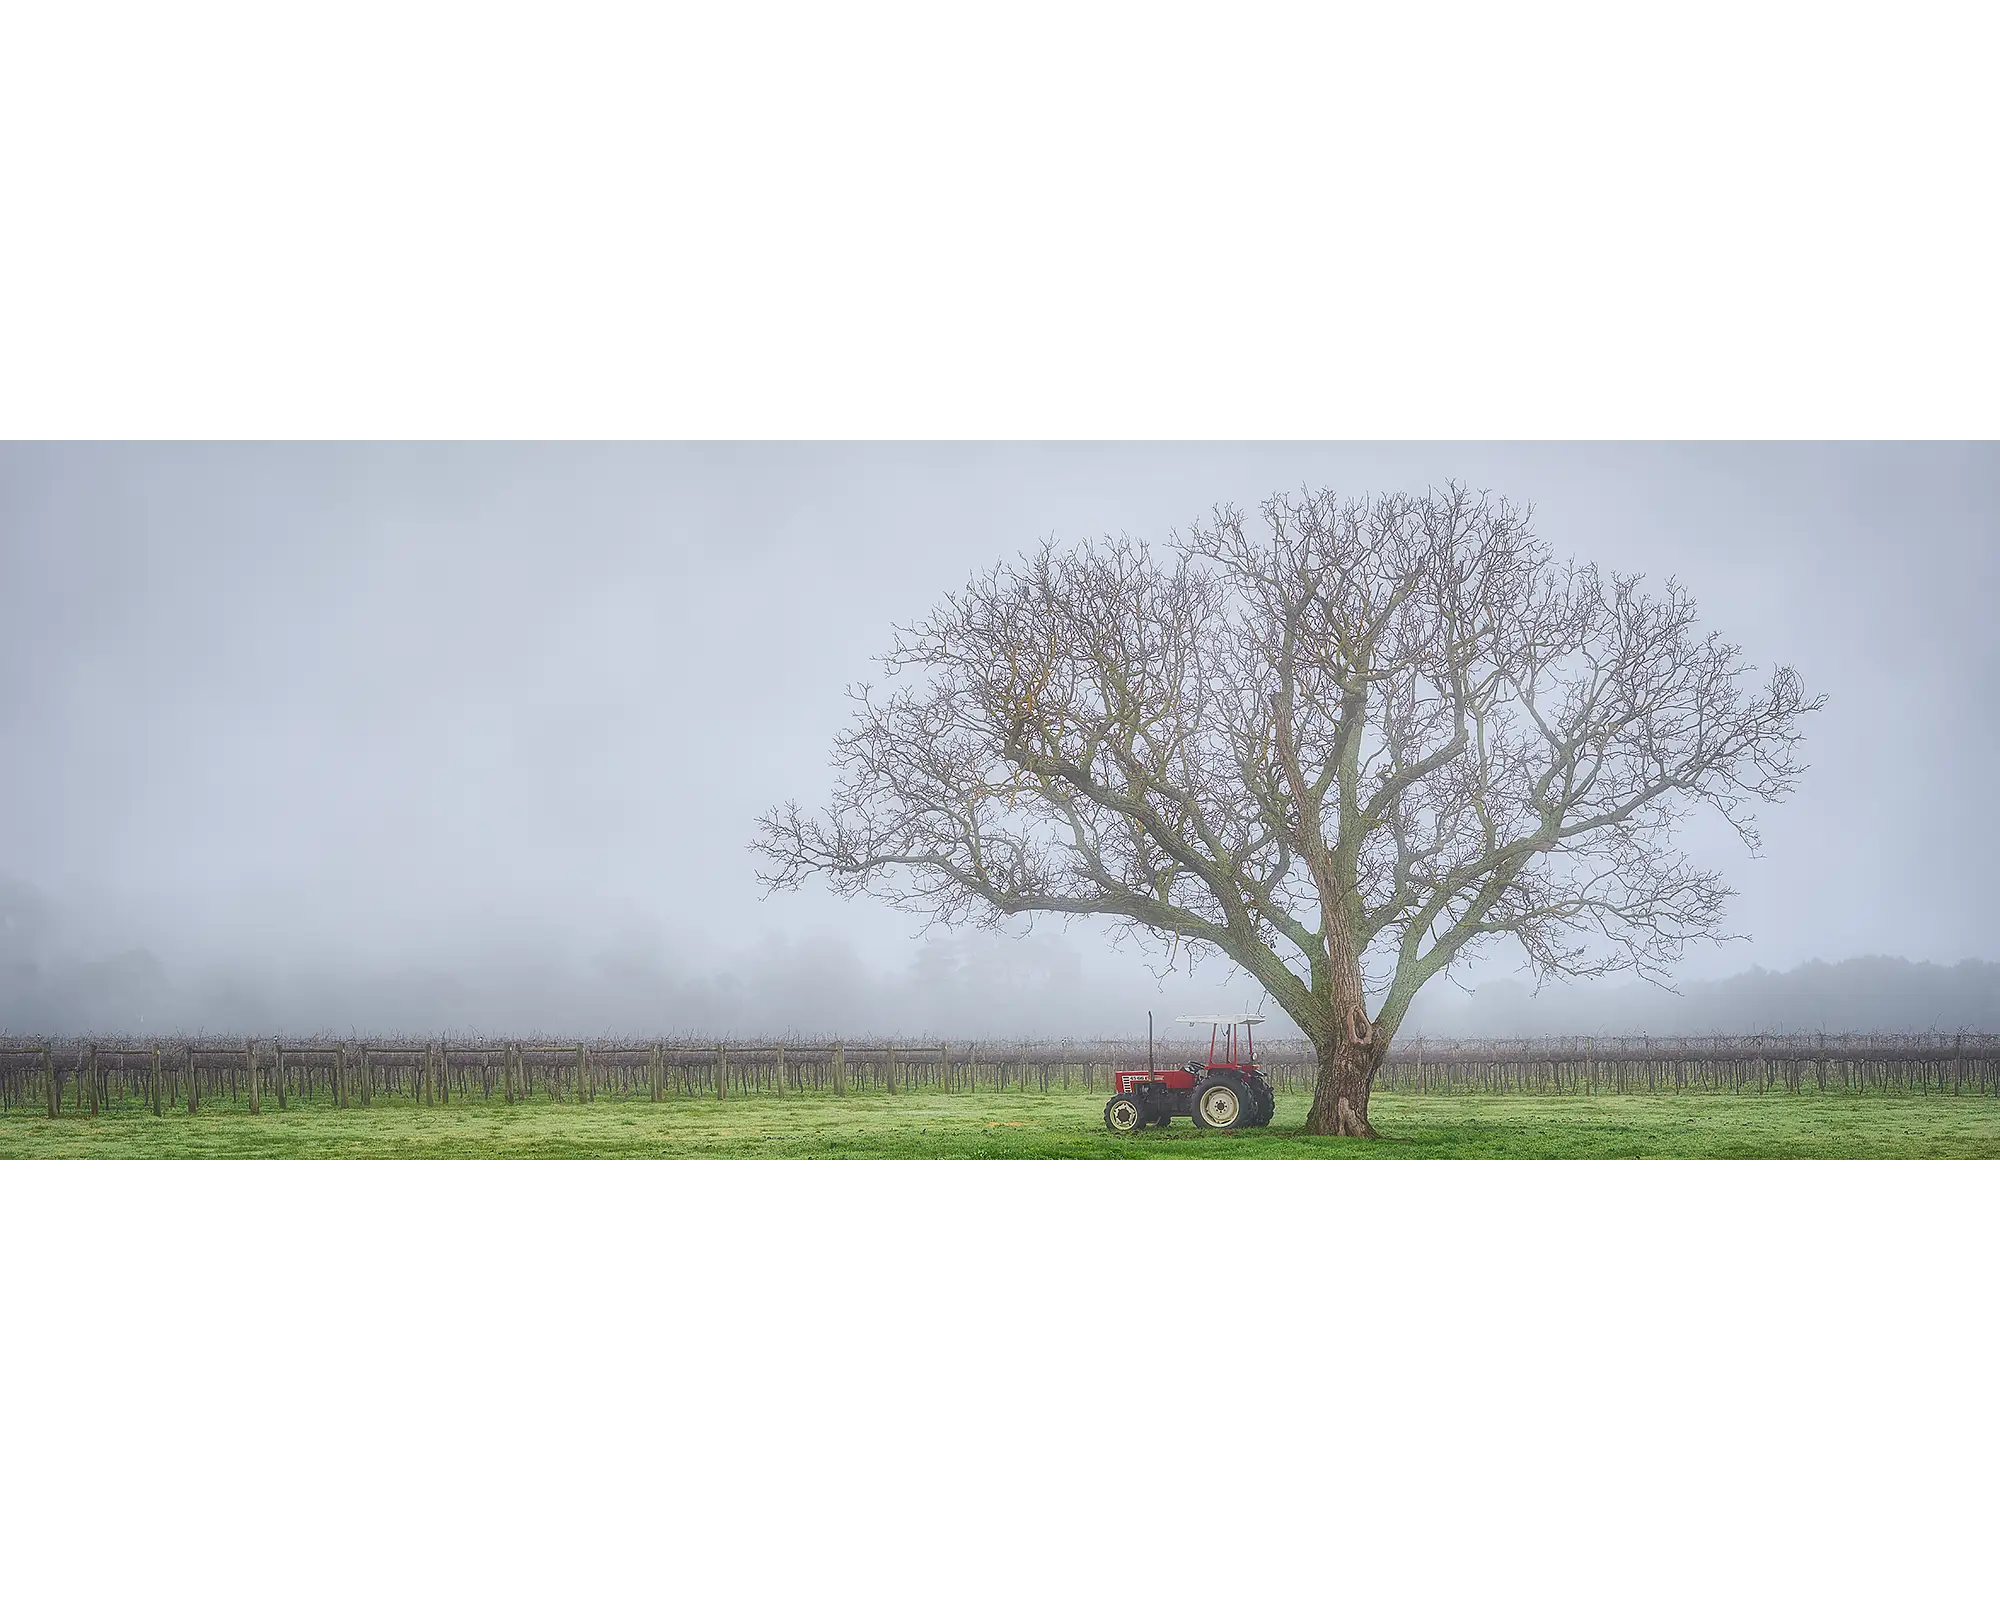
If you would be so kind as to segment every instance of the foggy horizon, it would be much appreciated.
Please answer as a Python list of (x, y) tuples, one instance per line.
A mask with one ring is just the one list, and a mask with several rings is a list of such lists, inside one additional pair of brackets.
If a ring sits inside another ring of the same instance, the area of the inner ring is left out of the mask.
[[(1881, 956), (1945, 969), (2000, 960), (1991, 917), (2000, 871), (1983, 807), (2000, 761), (1992, 735), (2000, 656), (1983, 613), (2000, 585), (2000, 452), (1984, 445), (1345, 445), (7, 446), (0, 449), (0, 727), (10, 778), (0, 806), (0, 1031), (60, 1026), (307, 1027), (886, 1033), (1008, 1037), (1143, 1034), (1144, 1012), (1274, 1008), (1220, 957), (1161, 985), (1094, 927), (1042, 921), (1030, 936), (926, 936), (916, 918), (821, 891), (761, 897), (749, 848), (756, 814), (781, 801), (821, 802), (849, 683), (872, 680), (890, 632), (979, 570), (1036, 544), (1128, 533), (1158, 541), (1211, 509), (1311, 483), (1363, 494), (1458, 480), (1536, 505), (1536, 528), (1560, 557), (1685, 580), (1703, 615), (1759, 669), (1787, 662), (1830, 701), (1808, 728), (1798, 793), (1764, 812), (1760, 858), (1712, 823), (1687, 829), (1689, 851), (1734, 886), (1729, 943), (1694, 951), (1675, 976), (1692, 995), (1740, 974)], [(1441, 978), (1420, 997), (1409, 1030), (1502, 1013), (1515, 964), (1501, 955), (1458, 974), (1491, 999), (1483, 1011)], [(1657, 993), (1617, 977), (1527, 1002), (1537, 1016), (1661, 1015)], [(1980, 1014), (1995, 972), (1972, 967), (1967, 996), (1926, 1002)], [(1877, 997), (1898, 1016), (1922, 986)]]
[[(473, 965), (395, 969), (214, 966), (174, 971), (144, 948), (93, 958), (28, 959), (20, 885), (0, 884), (0, 1036), (238, 1035), (665, 1038), (1131, 1039), (1145, 1035), (1149, 1009), (1162, 1040), (1185, 1035), (1175, 1016), (1223, 1009), (1265, 1014), (1272, 1037), (1297, 1037), (1298, 1027), (1248, 980), (1213, 976), (1227, 964), (1215, 957), (1194, 980), (1157, 985), (1143, 972), (1094, 969), (1079, 930), (1017, 937), (976, 932), (918, 940), (901, 967), (871, 968), (852, 945), (835, 937), (778, 941), (702, 970), (679, 970), (628, 954), (566, 962), (563, 951), (518, 946)], [(1418, 995), (1402, 1036), (1494, 1038), (1581, 1034), (2000, 1032), (2000, 964), (1969, 959), (1949, 965), (1867, 955), (1836, 963), (1810, 961), (1782, 972), (1755, 966), (1668, 990), (1628, 976), (1536, 986), (1524, 974), (1489, 970), (1469, 989), (1442, 979)]]

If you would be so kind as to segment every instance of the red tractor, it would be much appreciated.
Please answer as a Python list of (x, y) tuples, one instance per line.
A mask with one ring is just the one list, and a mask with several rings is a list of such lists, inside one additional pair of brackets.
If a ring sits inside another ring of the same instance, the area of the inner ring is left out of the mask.
[(1207, 1062), (1190, 1061), (1186, 1067), (1115, 1072), (1115, 1093), (1105, 1107), (1104, 1121), (1110, 1132), (1126, 1133), (1150, 1126), (1166, 1127), (1175, 1116), (1187, 1116), (1203, 1127), (1216, 1130), (1267, 1126), (1275, 1111), (1275, 1092), (1254, 1059), (1251, 1030), (1266, 1019), (1251, 1015), (1177, 1017), (1177, 1022), (1211, 1025), (1211, 1044)]

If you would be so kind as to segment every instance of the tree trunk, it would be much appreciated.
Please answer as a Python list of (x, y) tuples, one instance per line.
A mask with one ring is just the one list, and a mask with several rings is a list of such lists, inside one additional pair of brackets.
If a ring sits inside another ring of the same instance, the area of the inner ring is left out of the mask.
[(1378, 1137), (1368, 1118), (1369, 1092), (1387, 1048), (1387, 1041), (1379, 1032), (1365, 1045), (1356, 1045), (1343, 1032), (1330, 1041), (1314, 1041), (1318, 1068), (1313, 1102), (1305, 1122), (1308, 1134), (1370, 1138)]

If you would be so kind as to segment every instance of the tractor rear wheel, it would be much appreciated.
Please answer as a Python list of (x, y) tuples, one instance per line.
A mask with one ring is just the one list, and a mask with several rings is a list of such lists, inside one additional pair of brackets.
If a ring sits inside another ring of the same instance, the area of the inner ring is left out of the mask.
[(1251, 1080), (1248, 1086), (1254, 1102), (1247, 1126), (1260, 1127), (1268, 1126), (1275, 1113), (1275, 1095), (1269, 1085), (1257, 1080)]
[(1204, 1128), (1221, 1131), (1245, 1125), (1250, 1110), (1247, 1096), (1238, 1084), (1226, 1078), (1216, 1078), (1202, 1084), (1197, 1089), (1194, 1103), (1196, 1120)]
[(1104, 1121), (1108, 1130), (1114, 1133), (1128, 1133), (1146, 1125), (1148, 1120), (1135, 1098), (1122, 1094), (1113, 1097), (1107, 1104), (1104, 1111)]

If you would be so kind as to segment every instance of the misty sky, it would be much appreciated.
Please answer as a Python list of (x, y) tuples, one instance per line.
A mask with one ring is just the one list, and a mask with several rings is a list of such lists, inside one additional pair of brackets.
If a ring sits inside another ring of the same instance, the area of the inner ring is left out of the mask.
[(760, 900), (748, 845), (760, 809), (826, 794), (829, 741), (889, 631), (979, 568), (1048, 536), (1164, 535), (1224, 500), (1250, 505), (1280, 487), (1419, 491), (1450, 476), (1537, 505), (1537, 528), (1559, 553), (1687, 581), (1705, 616), (1762, 666), (1789, 661), (1830, 704), (1808, 727), (1806, 776), (1793, 800), (1766, 813), (1761, 861), (1713, 826), (1689, 838), (1740, 890), (1730, 924), (1753, 940), (1697, 954), (1688, 978), (1876, 952), (1938, 962), (2000, 958), (2000, 858), (1990, 821), (2000, 697), (2000, 450), (1984, 446), (1195, 445), (245, 446), (0, 447), (0, 879), (31, 887), (43, 946), (78, 961), (144, 949), (171, 973), (206, 971), (214, 994), (305, 996), (283, 1020), (342, 1022), (312, 985), (339, 976), (457, 995), (467, 1023), (485, 1020), (502, 990), (553, 1007), (559, 969), (657, 999), (656, 1027), (736, 993), (738, 1022), (779, 993), (827, 1010), (868, 990), (884, 1027), (994, 1029), (1056, 981), (1078, 1025), (1130, 1032), (1131, 1008), (1212, 1002), (1226, 991), (1175, 985), (1160, 997), (1138, 963), (1087, 931), (925, 948), (907, 916), (816, 892)]

